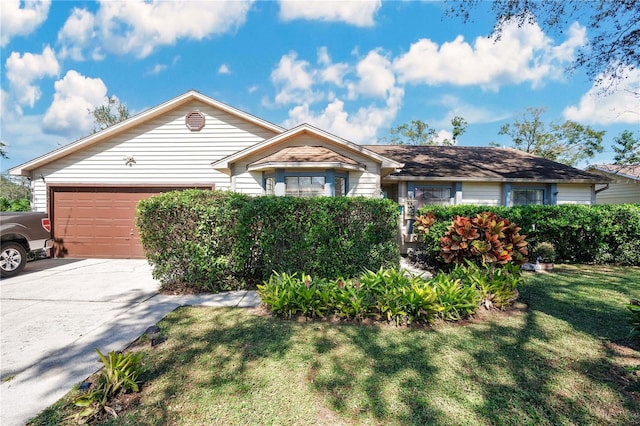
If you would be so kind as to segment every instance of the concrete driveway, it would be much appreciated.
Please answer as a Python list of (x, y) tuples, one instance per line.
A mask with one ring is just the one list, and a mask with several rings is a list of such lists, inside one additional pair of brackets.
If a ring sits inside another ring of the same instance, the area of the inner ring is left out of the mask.
[(234, 306), (243, 307), (255, 306), (260, 302), (254, 292), (243, 291), (201, 296), (166, 296), (157, 294), (159, 284), (151, 277), (151, 269), (145, 260), (63, 259), (46, 259), (28, 263), (22, 275), (0, 281), (1, 352), (0, 363), (0, 425), (23, 425), (31, 418), (60, 398), (76, 384), (100, 368), (94, 348), (98, 348), (104, 353), (113, 350), (121, 350), (174, 309), (182, 305)]

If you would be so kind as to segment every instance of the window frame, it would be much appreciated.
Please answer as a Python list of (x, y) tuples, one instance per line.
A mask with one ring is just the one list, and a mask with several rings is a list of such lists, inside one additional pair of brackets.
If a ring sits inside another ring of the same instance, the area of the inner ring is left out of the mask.
[[(412, 193), (412, 198), (416, 200), (416, 208), (418, 209), (428, 205), (445, 206), (449, 206), (454, 205), (455, 190), (456, 184), (454, 183), (444, 183), (442, 184), (438, 183), (410, 182), (409, 186), (408, 191)], [(440, 203), (423, 203), (418, 197), (418, 192), (419, 188), (433, 189), (444, 190), (448, 190), (449, 194), (448, 200), (446, 204)]]
[[(349, 172), (340, 172), (330, 169), (324, 171), (296, 170), (277, 169), (272, 172), (263, 172), (263, 178), (262, 187), (265, 195), (275, 195), (275, 189), (278, 183), (281, 183), (285, 185), (285, 193), (280, 196), (303, 196), (301, 195), (291, 195), (286, 193), (286, 179), (294, 177), (308, 177), (312, 178), (316, 177), (320, 177), (324, 178), (323, 188), (325, 189), (325, 194), (313, 196), (326, 196), (326, 187), (327, 183), (332, 183), (333, 187), (333, 192), (332, 196), (347, 196), (349, 192)], [(344, 194), (336, 194), (336, 179), (344, 179)], [(273, 179), (273, 192), (269, 193), (268, 183), (270, 179)]]

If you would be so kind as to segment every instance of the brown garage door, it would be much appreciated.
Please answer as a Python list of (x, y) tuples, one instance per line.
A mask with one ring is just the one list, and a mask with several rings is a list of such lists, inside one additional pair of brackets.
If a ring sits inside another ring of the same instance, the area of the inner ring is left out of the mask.
[(139, 235), (134, 224), (136, 207), (138, 201), (159, 193), (182, 188), (170, 187), (113, 187), (52, 187), (50, 191), (50, 205), (54, 207), (50, 213), (53, 226), (52, 233), (56, 242), (54, 252), (57, 257), (98, 258), (144, 258)]

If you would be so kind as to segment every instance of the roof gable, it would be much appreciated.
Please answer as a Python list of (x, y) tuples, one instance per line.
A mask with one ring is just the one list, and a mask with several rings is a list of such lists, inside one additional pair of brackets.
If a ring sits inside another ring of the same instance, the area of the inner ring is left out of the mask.
[(193, 90), (187, 92), (161, 104), (140, 113), (100, 131), (77, 140), (30, 161), (10, 169), (10, 173), (16, 175), (26, 175), (29, 171), (42, 166), (71, 154), (85, 149), (96, 144), (130, 130), (140, 125), (193, 101), (199, 101), (213, 108), (226, 112), (243, 120), (276, 133), (282, 133), (285, 129), (279, 126), (232, 107)]
[(212, 167), (217, 170), (230, 173), (230, 168), (232, 164), (247, 158), (260, 154), (260, 152), (281, 145), (285, 145), (292, 140), (306, 134), (319, 139), (331, 145), (345, 149), (354, 153), (371, 159), (381, 164), (381, 168), (386, 169), (398, 169), (402, 167), (402, 163), (398, 162), (378, 153), (329, 133), (308, 124), (303, 124), (292, 129), (282, 133), (272, 138), (259, 143), (222, 159), (216, 162), (212, 163)]
[(598, 173), (602, 173), (609, 176), (614, 177), (618, 177), (618, 176), (633, 180), (640, 182), (640, 165), (627, 165), (605, 164), (597, 164), (589, 167), (588, 170)]

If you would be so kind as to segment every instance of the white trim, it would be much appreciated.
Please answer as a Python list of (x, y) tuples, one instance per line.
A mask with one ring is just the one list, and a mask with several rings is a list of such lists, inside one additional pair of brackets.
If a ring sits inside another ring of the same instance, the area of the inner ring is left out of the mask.
[(179, 96), (147, 110), (96, 133), (89, 135), (41, 156), (35, 159), (17, 166), (9, 170), (9, 174), (28, 176), (28, 172), (73, 153), (79, 151), (132, 128), (142, 123), (174, 109), (188, 102), (196, 100), (240, 118), (244, 120), (277, 133), (282, 133), (286, 129), (206, 96), (194, 90), (191, 90)]
[(336, 144), (375, 160), (381, 164), (382, 168), (399, 169), (403, 167), (403, 164), (390, 159), (365, 148), (305, 123), (290, 130), (284, 132), (270, 139), (264, 141), (212, 163), (212, 168), (229, 174), (230, 170), (229, 165), (238, 161), (268, 147), (276, 145), (301, 134), (306, 133), (322, 138), (331, 143)]
[(254, 166), (250, 166), (246, 169), (249, 171), (263, 171), (277, 168), (292, 169), (305, 169), (309, 168), (326, 169), (336, 169), (360, 171), (365, 171), (367, 167), (356, 165), (340, 162), (318, 162), (310, 161), (308, 162), (274, 162), (262, 163)]

